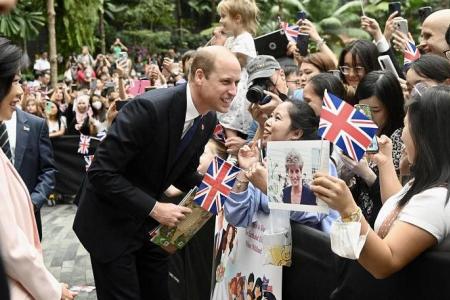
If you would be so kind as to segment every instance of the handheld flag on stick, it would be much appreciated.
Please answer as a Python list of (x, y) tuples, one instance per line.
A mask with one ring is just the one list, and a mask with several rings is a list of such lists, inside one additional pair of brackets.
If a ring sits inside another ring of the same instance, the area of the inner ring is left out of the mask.
[(79, 147), (77, 152), (80, 154), (87, 154), (89, 153), (90, 141), (90, 137), (81, 134), (80, 136)]
[(420, 53), (415, 45), (414, 41), (408, 41), (408, 42), (405, 48), (404, 55), (404, 67), (407, 67), (413, 62), (420, 58)]
[(332, 142), (346, 154), (354, 160), (359, 161), (363, 156), (367, 148), (370, 144), (378, 129), (375, 123), (362, 113), (355, 109), (349, 104), (335, 96), (325, 91), (319, 125), (319, 135), (323, 138)]
[(360, 3), (362, 12), (362, 16), (366, 16), (365, 13), (364, 9), (364, 5), (363, 0), (360, 0)]
[(94, 155), (85, 155), (84, 158), (86, 165), (85, 164), (86, 169), (86, 173), (87, 172), (92, 163), (92, 161), (94, 157)]
[(194, 198), (194, 201), (204, 209), (214, 214), (221, 210), (226, 199), (230, 193), (235, 181), (235, 179), (240, 169), (232, 164), (221, 159), (216, 156), (208, 168), (207, 172), (204, 177)]
[(282, 29), (285, 33), (289, 41), (294, 42), (296, 42), (299, 34), (299, 27), (298, 25), (294, 25), (288, 26), (290, 25), (286, 22), (281, 22), (280, 25), (280, 29)]

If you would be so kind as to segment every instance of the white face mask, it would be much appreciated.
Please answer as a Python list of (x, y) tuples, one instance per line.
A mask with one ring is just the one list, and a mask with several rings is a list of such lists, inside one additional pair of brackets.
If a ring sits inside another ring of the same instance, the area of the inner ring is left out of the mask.
[(336, 254), (342, 257), (355, 260), (359, 258), (361, 252), (364, 245), (366, 241), (367, 235), (369, 231), (364, 235), (360, 235), (361, 229), (361, 222), (342, 222), (338, 220), (332, 223), (330, 234), (331, 246), (332, 251)]
[(101, 109), (102, 105), (103, 104), (99, 101), (96, 101), (92, 103), (92, 107), (96, 109), (97, 110)]

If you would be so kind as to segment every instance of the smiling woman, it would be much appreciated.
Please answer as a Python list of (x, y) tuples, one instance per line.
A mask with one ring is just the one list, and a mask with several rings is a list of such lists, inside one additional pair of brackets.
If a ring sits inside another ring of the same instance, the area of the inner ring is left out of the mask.
[(43, 262), (42, 252), (30, 196), (24, 183), (10, 161), (11, 153), (6, 127), (3, 121), (10, 119), (18, 102), (17, 95), (23, 93), (18, 83), (20, 68), (22, 64), (22, 51), (6, 39), (0, 37), (0, 150), (0, 198), (2, 202), (0, 206), (0, 251), (4, 263), (12, 300), (17, 299), (49, 299), (53, 300), (62, 299), (73, 299), (74, 295), (66, 287), (61, 285), (46, 268)]

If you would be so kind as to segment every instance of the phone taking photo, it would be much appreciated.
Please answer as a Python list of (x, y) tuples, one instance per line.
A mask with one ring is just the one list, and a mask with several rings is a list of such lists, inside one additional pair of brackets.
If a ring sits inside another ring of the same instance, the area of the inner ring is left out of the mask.
[(395, 12), (396, 11), (398, 12), (396, 16), (396, 17), (400, 17), (401, 15), (401, 3), (399, 2), (390, 2), (388, 6), (389, 14), (389, 16)]
[(394, 25), (395, 29), (399, 30), (401, 32), (407, 37), (408, 37), (408, 21), (406, 19), (400, 18), (398, 19), (394, 19)]
[(426, 6), (424, 7), (420, 7), (418, 10), (419, 18), (421, 23), (423, 23), (426, 18), (432, 13), (432, 7), (430, 6)]
[(378, 61), (380, 66), (383, 71), (386, 70), (392, 72), (398, 79), (399, 77), (399, 76), (391, 59), (389, 55), (383, 55), (378, 57)]
[[(365, 104), (355, 104), (354, 107), (365, 115), (371, 120), (373, 119), (372, 116), (372, 112), (370, 106)], [(371, 143), (366, 150), (367, 153), (371, 154), (376, 153), (379, 151), (379, 147), (377, 139), (377, 138), (376, 134), (373, 138)]]
[(306, 19), (306, 12), (301, 10), (297, 12), (297, 20), (302, 20)]
[(309, 36), (309, 34), (303, 33), (300, 32), (297, 37), (297, 47), (301, 56), (307, 56), (308, 52)]

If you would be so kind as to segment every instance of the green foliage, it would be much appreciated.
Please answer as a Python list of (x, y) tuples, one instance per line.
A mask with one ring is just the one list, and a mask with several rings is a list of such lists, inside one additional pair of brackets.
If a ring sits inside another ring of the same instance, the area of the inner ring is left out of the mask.
[(129, 7), (129, 8), (125, 15), (125, 24), (123, 24), (126, 28), (141, 29), (148, 29), (153, 30), (159, 27), (169, 28), (175, 24), (175, 20), (173, 16), (175, 7), (174, 3), (167, 3), (167, 1), (151, 0), (141, 0), (139, 4), (134, 7)]
[(197, 14), (201, 14), (207, 12), (211, 12), (212, 10), (212, 9), (216, 10), (214, 9), (216, 8), (211, 8), (209, 1), (199, 0), (189, 0), (188, 3), (188, 4)]
[(171, 35), (170, 31), (162, 31), (154, 32), (150, 30), (127, 30), (122, 32), (123, 36), (124, 42), (129, 45), (138, 45), (146, 48), (152, 53), (158, 51), (162, 49), (168, 49), (171, 44)]
[(15, 39), (29, 40), (35, 37), (39, 34), (39, 30), (45, 25), (45, 18), (41, 7), (37, 3), (30, 0), (25, 1), (20, 1), (15, 9), (9, 15), (0, 15), (0, 35)]
[(79, 49), (81, 46), (86, 45), (93, 49), (94, 49), (95, 38), (95, 34), (94, 34), (98, 24), (99, 18), (98, 12), (102, 4), (102, 0), (64, 0), (64, 13), (62, 17), (64, 25), (66, 38), (69, 46), (73, 49)]

